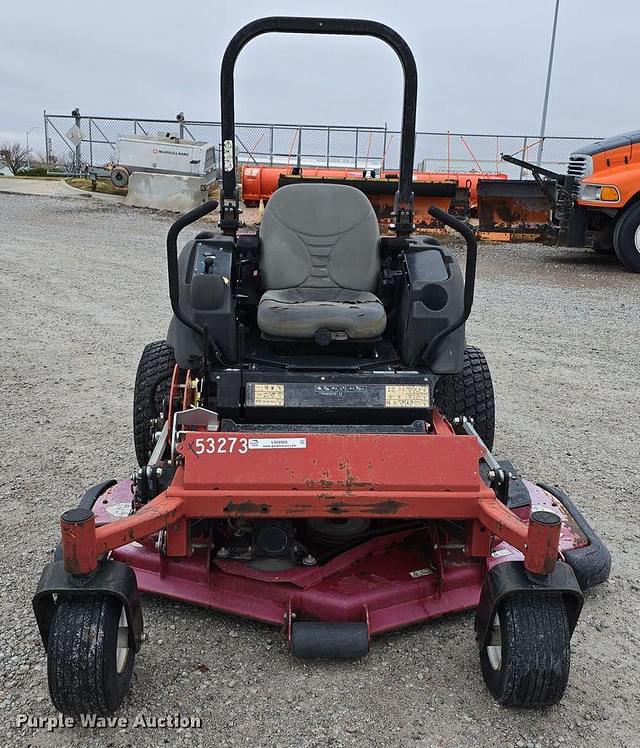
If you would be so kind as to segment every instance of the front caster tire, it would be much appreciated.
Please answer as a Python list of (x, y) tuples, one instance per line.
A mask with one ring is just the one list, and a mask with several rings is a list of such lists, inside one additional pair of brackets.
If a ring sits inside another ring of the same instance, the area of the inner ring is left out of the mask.
[(48, 682), (51, 699), (55, 707), (65, 715), (77, 717), (81, 714), (111, 715), (119, 708), (129, 688), (133, 670), (135, 654), (129, 643), (129, 633), (126, 616), (121, 602), (112, 596), (99, 594), (77, 595), (60, 595), (50, 628), (47, 651)]
[(570, 630), (562, 596), (546, 596), (531, 594), (520, 594), (509, 597), (502, 601), (495, 616), (487, 641), (480, 651), (480, 662), (485, 683), (494, 697), (501, 705), (514, 707), (537, 708), (549, 706), (558, 703), (565, 692), (570, 668)]

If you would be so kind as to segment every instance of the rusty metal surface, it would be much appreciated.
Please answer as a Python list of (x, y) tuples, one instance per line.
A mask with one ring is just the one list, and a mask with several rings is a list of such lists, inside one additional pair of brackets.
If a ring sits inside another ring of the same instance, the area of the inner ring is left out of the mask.
[[(293, 175), (295, 167), (291, 165), (272, 166), (247, 164), (241, 167), (242, 198), (248, 208), (257, 206), (260, 200), (267, 201), (283, 180)], [(508, 174), (464, 171), (422, 172), (416, 171), (413, 175), (414, 183), (447, 183), (467, 191), (470, 207), (477, 208), (477, 184), (479, 180), (506, 180)], [(393, 170), (375, 170), (375, 178), (369, 174), (365, 177), (366, 169), (302, 166), (302, 177), (306, 179), (366, 180), (367, 181), (376, 180), (397, 181), (398, 173)]]
[[(229, 492), (242, 491), (246, 494), (275, 494), (282, 491), (313, 491), (317, 496), (346, 495), (365, 492), (380, 495), (391, 493), (398, 497), (409, 492), (431, 493), (444, 491), (455, 493), (478, 492), (483, 485), (479, 475), (478, 463), (482, 453), (474, 437), (394, 434), (264, 433), (225, 433), (223, 438), (192, 432), (186, 434), (177, 449), (184, 457), (184, 487), (189, 490), (208, 489)], [(385, 505), (380, 513), (394, 512)]]
[[(290, 175), (279, 175), (278, 187), (302, 182), (336, 184), (352, 186), (362, 191), (370, 201), (378, 219), (382, 231), (387, 230), (394, 220), (392, 215), (397, 184), (397, 180), (385, 178), (368, 178), (306, 177), (304, 174), (300, 176)], [(454, 180), (445, 180), (430, 182), (413, 182), (414, 195), (413, 218), (417, 232), (435, 229), (444, 229), (443, 224), (428, 214), (429, 207), (436, 206), (448, 213), (451, 204), (461, 193)]]
[(95, 569), (96, 558), (103, 552), (146, 537), (164, 528), (174, 534), (175, 547), (182, 547), (181, 538), (187, 526), (178, 521), (183, 517), (361, 517), (402, 518), (431, 517), (472, 518), (478, 513), (478, 499), (492, 500), (493, 491), (481, 481), (478, 468), (482, 450), (474, 437), (449, 435), (445, 432), (431, 435), (288, 434), (258, 433), (247, 434), (188, 432), (177, 450), (184, 456), (184, 465), (179, 467), (169, 488), (134, 514), (86, 532), (65, 544), (65, 557), (78, 559), (78, 573)]
[(96, 568), (96, 559), (94, 551), (94, 542), (96, 529), (95, 516), (90, 512), (87, 517), (81, 521), (74, 521), (67, 519), (69, 511), (61, 516), (60, 527), (65, 571), (71, 574), (83, 574)]
[(478, 180), (478, 213), (479, 225), (478, 230), (480, 238), (498, 241), (539, 241), (546, 232), (551, 220), (551, 206), (547, 197), (537, 183), (532, 180), (516, 180), (500, 181)]
[[(420, 233), (427, 230), (432, 233), (436, 231), (445, 232), (443, 224), (428, 213), (430, 207), (436, 206), (448, 213), (452, 201), (452, 197), (433, 196), (429, 197), (415, 196), (414, 201), (414, 210), (413, 219), (415, 226), (415, 233)], [(382, 230), (387, 230), (393, 222), (393, 197), (386, 195), (370, 195), (368, 197), (373, 207)]]
[[(483, 452), (475, 437), (455, 435), (445, 421), (435, 417), (433, 433), (421, 435), (387, 434), (272, 433), (186, 432), (177, 449), (183, 460), (169, 488), (134, 514), (97, 527), (87, 522), (86, 532), (67, 531), (64, 544), (65, 560), (72, 559), (78, 574), (92, 570), (100, 554), (166, 530), (166, 556), (188, 556), (188, 518), (256, 518), (369, 517), (384, 519), (444, 519), (477, 520), (490, 532), (524, 554), (528, 569), (541, 574), (557, 559), (560, 529), (535, 525), (507, 508), (480, 478), (479, 465)], [(476, 552), (488, 552), (488, 545), (476, 541), (471, 543)], [(118, 499), (126, 511), (129, 504)]]
[[(538, 510), (531, 513), (529, 519), (528, 546), (525, 556), (525, 569), (535, 574), (544, 575), (552, 573), (555, 568), (557, 560), (561, 529), (561, 518), (554, 512)], [(552, 517), (555, 522), (551, 524), (545, 521), (544, 517)]]

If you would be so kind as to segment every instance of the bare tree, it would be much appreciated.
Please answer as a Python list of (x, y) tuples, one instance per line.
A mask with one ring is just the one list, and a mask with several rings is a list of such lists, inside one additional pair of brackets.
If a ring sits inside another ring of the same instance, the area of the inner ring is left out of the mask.
[(31, 149), (24, 147), (19, 143), (6, 141), (0, 145), (0, 160), (3, 161), (10, 170), (15, 175), (22, 169), (29, 164)]
[[(47, 154), (42, 152), (34, 152), (31, 157), (32, 165), (42, 167), (46, 167), (48, 162), (47, 161)], [(51, 154), (49, 156), (49, 163), (54, 164), (56, 163), (56, 159), (55, 155)]]

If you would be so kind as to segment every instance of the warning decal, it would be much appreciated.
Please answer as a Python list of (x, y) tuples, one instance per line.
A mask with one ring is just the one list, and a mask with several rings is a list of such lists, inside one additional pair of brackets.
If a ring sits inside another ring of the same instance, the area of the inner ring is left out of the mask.
[(256, 383), (253, 387), (253, 404), (256, 406), (284, 406), (285, 386), (282, 384)]
[(426, 385), (387, 385), (385, 389), (385, 407), (413, 408), (428, 408), (430, 404), (429, 399), (429, 387)]

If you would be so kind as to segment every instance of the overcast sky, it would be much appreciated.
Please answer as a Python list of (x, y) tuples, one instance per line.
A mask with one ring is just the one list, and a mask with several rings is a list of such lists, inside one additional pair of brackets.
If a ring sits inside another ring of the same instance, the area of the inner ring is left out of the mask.
[[(102, 3), (61, 0), (4, 0), (0, 25), (0, 140), (10, 135), (23, 139), (28, 127), (40, 126), (30, 137), (37, 151), (42, 149), (42, 112), (67, 113), (77, 105), (85, 114), (172, 118), (181, 110), (191, 119), (218, 119), (218, 69), (226, 41), (246, 22), (266, 14), (359, 17), (386, 22), (402, 34), (414, 51), (419, 71), (418, 130), (484, 133), (536, 133), (539, 128), (555, 0), (453, 0), (449, 2), (370, 0), (246, 0), (240, 1), (112, 0)], [(401, 68), (393, 52), (376, 39), (274, 36), (256, 39), (242, 52), (236, 69), (236, 121), (349, 124), (397, 127), (400, 113)], [(546, 134), (599, 136), (640, 128), (640, 99), (638, 92), (640, 5), (636, 0), (560, 0), (558, 32)]]

